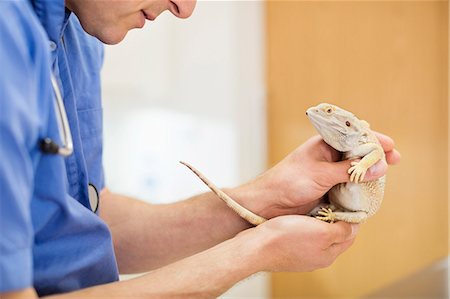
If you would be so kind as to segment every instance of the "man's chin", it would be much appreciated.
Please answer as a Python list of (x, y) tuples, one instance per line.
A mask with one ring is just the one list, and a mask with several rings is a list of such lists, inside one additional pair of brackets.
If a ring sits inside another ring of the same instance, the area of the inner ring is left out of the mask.
[(114, 45), (120, 43), (125, 37), (127, 33), (127, 31), (123, 31), (125, 32), (115, 32), (112, 34), (98, 34), (94, 35), (95, 37), (105, 44), (112, 45)]
[(112, 28), (103, 28), (100, 30), (94, 30), (90, 28), (84, 28), (85, 31), (90, 35), (97, 38), (99, 40), (105, 44), (112, 45), (114, 45), (120, 43), (125, 37), (128, 31), (129, 30), (124, 30), (121, 28), (114, 27)]

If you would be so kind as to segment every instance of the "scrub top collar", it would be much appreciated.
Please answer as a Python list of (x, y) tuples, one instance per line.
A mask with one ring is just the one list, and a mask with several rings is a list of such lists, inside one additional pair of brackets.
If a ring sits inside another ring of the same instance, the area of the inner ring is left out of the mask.
[[(46, 32), (49, 39), (50, 47), (53, 53), (55, 53), (56, 47), (59, 46), (61, 40), (65, 29), (69, 21), (70, 11), (65, 8), (65, 0), (29, 0), (33, 6), (38, 17), (42, 25)], [(57, 55), (52, 55), (52, 62), (53, 62)]]

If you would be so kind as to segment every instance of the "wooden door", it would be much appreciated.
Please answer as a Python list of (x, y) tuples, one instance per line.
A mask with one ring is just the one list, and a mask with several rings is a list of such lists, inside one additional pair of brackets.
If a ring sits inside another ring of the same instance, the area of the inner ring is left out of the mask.
[(348, 109), (370, 122), (372, 127), (393, 137), (403, 158), (401, 164), (390, 168), (388, 174), (385, 200), (378, 214), (363, 225), (353, 247), (340, 257), (330, 268), (309, 273), (277, 273), (272, 276), (272, 298), (356, 298), (372, 292), (413, 272), (448, 254), (448, 99), (447, 94), (448, 76), (448, 5), (445, 1), (267, 1), (267, 52), (269, 164), (273, 165), (310, 136), (316, 133), (305, 116), (305, 109), (322, 101), (328, 101)]

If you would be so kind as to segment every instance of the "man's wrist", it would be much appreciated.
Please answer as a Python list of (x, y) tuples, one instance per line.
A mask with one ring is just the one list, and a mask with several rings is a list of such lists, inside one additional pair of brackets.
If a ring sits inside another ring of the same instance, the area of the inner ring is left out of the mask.
[(271, 245), (273, 244), (274, 236), (270, 232), (265, 230), (263, 226), (259, 226), (257, 227), (243, 231), (236, 236), (235, 239), (242, 244), (239, 249), (243, 254), (245, 260), (248, 261), (252, 273), (256, 273), (262, 271), (266, 271), (271, 268), (271, 260), (272, 256), (271, 251)]
[(225, 189), (223, 191), (236, 201), (236, 202), (242, 206), (255, 214), (264, 218), (269, 219), (277, 215), (276, 212), (276, 207), (270, 204), (270, 202), (276, 202), (276, 194), (272, 194), (272, 190), (265, 188), (256, 182), (252, 182), (240, 186), (235, 188)]
[[(251, 275), (260, 271), (265, 268), (262, 264), (262, 243), (258, 242), (257, 235), (254, 228), (245, 231), (230, 239), (207, 250), (152, 272), (140, 278), (145, 281), (138, 285), (146, 285), (148, 290), (157, 297), (164, 297), (165, 293), (173, 294), (179, 298), (189, 297), (204, 298), (215, 298), (230, 288), (235, 284)], [(163, 283), (157, 283), (159, 291), (151, 284), (157, 281), (166, 281), (169, 277), (171, 281), (171, 284)]]

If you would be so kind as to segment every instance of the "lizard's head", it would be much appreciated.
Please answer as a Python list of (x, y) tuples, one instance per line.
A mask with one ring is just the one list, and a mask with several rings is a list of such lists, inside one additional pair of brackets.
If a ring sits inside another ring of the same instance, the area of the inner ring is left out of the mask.
[(351, 150), (359, 141), (363, 134), (365, 134), (368, 127), (368, 123), (359, 119), (351, 113), (334, 105), (326, 103), (322, 103), (314, 107), (309, 108), (306, 113), (315, 128), (323, 138), (325, 142), (337, 150), (344, 152)]

